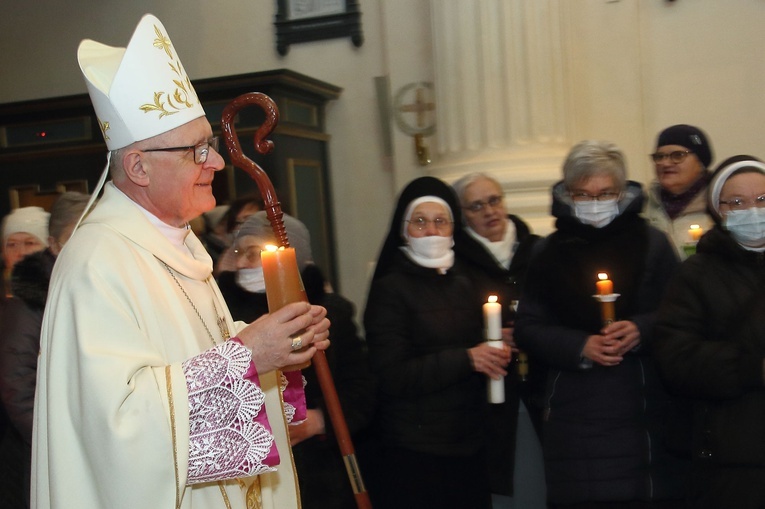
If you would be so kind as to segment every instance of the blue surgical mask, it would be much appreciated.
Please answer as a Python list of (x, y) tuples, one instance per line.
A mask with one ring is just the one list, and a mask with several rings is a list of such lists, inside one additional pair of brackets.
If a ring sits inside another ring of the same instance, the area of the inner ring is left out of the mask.
[(746, 248), (761, 248), (765, 247), (765, 209), (756, 207), (740, 210), (731, 210), (725, 214), (723, 222), (725, 227), (739, 244)]
[(618, 200), (613, 200), (598, 200), (580, 201), (574, 202), (574, 213), (581, 223), (591, 225), (597, 228), (601, 228), (609, 224), (619, 215)]

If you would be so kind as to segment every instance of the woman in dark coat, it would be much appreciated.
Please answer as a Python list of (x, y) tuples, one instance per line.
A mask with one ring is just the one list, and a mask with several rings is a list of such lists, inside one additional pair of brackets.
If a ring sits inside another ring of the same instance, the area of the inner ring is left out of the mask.
[[(324, 277), (319, 268), (311, 263), (310, 237), (307, 228), (295, 218), (285, 215), (284, 220), (291, 246), (295, 248), (297, 260), (308, 299), (311, 303), (325, 307), (331, 324), (330, 331), (332, 346), (326, 350), (327, 362), (331, 370), (345, 419), (357, 450), (362, 476), (366, 474), (364, 461), (366, 430), (372, 418), (375, 401), (374, 381), (368, 366), (365, 348), (354, 321), (354, 308), (352, 303), (336, 293), (327, 291)], [(304, 370), (307, 417), (303, 423), (289, 426), (294, 461), (298, 476), (303, 509), (356, 509), (356, 503), (314, 369), (310, 367)], [(266, 243), (274, 243), (273, 231), (265, 212), (261, 211), (247, 218), (241, 226), (233, 245), (238, 271), (222, 272), (219, 277), (219, 286), (234, 319), (250, 322), (267, 313), (268, 306), (259, 254)]]
[[(623, 155), (614, 144), (586, 140), (574, 146), (563, 165), (564, 180), (553, 186), (553, 212), (558, 230), (541, 242), (529, 268), (515, 332), (518, 346), (548, 366), (543, 435), (548, 499), (552, 508), (607, 508), (627, 506), (631, 508), (670, 507), (683, 496), (682, 469), (666, 454), (665, 415), (671, 405), (648, 354), (658, 304), (667, 281), (677, 265), (676, 253), (663, 233), (649, 226), (639, 215), (643, 198), (641, 185), (627, 181)], [(607, 272), (619, 296), (615, 303), (615, 321), (606, 325), (601, 315), (601, 304), (595, 300), (597, 273)]]
[(509, 375), (504, 377), (505, 403), (489, 405), (489, 417), (492, 446), (489, 451), (490, 473), (494, 509), (521, 507), (525, 509), (544, 509), (546, 505), (543, 459), (539, 437), (534, 427), (541, 427), (541, 408), (531, 400), (544, 379), (544, 372), (539, 364), (530, 368), (527, 354), (517, 350), (513, 335), (515, 316), (532, 250), (539, 237), (531, 233), (527, 224), (517, 216), (506, 213), (504, 192), (499, 182), (487, 174), (471, 173), (460, 178), (453, 185), (463, 210), (465, 236), (463, 241), (455, 245), (455, 253), (471, 267), (483, 296), (496, 295), (502, 307), (502, 324), (503, 340), (514, 350), (513, 361), (508, 369)]
[(11, 278), (12, 297), (7, 299), (5, 308), (0, 310), (0, 399), (9, 421), (5, 433), (0, 440), (0, 508), (12, 509), (29, 507), (30, 480), (32, 445), (32, 427), (37, 365), (40, 347), (40, 333), (51, 273), (57, 256), (70, 236), (87, 203), (89, 196), (78, 192), (65, 192), (53, 204), (46, 231), (49, 231), (48, 248), (28, 255), (14, 265)]
[(691, 506), (699, 509), (716, 508), (757, 509), (765, 507), (765, 388), (763, 365), (765, 361), (765, 207), (765, 164), (750, 156), (736, 156), (723, 162), (714, 173), (709, 187), (708, 206), (716, 225), (701, 238), (695, 255), (684, 262), (677, 277), (669, 287), (661, 308), (656, 333), (655, 353), (663, 375), (672, 390), (691, 399), (693, 403), (693, 431), (692, 435), (693, 467)]
[(384, 484), (389, 487), (384, 500), (375, 503), (376, 508), (414, 508), (431, 507), (462, 509), (487, 509), (491, 504), (486, 455), (487, 376), (505, 375), (510, 353), (508, 347), (492, 348), (482, 338), (482, 298), (451, 249), (462, 233), (453, 226), (460, 221), (460, 210), (452, 189), (440, 180), (423, 176), (411, 182), (400, 195), (386, 240), (381, 251), (368, 298), (364, 320), (373, 372), (378, 376), (381, 396), (378, 421), (382, 436)]

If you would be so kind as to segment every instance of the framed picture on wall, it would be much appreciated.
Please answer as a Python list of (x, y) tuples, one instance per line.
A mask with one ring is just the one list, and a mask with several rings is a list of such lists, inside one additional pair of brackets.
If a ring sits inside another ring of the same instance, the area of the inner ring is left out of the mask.
[(277, 40), (276, 47), (279, 54), (283, 56), (288, 54), (290, 44), (333, 38), (350, 37), (354, 46), (359, 47), (363, 44), (363, 36), (360, 19), (361, 15), (358, 4), (358, 0), (277, 0), (277, 12), (275, 20), (276, 36)]

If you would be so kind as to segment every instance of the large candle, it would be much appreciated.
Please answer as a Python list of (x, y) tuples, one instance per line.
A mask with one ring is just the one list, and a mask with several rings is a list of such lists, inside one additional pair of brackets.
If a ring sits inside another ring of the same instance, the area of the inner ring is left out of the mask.
[[(483, 305), (484, 325), (485, 334), (490, 346), (497, 348), (503, 348), (502, 333), (501, 326), (502, 308), (496, 296), (493, 295), (488, 297), (488, 302)], [(490, 378), (488, 384), (488, 397), (490, 403), (504, 403), (505, 399), (504, 386), (504, 377), (501, 377), (497, 380)]]
[[(269, 312), (274, 312), (292, 302), (308, 301), (307, 297), (297, 265), (295, 249), (267, 245), (265, 250), (261, 252), (261, 257)], [(310, 361), (303, 365), (285, 367), (282, 371), (290, 371), (310, 366)]]

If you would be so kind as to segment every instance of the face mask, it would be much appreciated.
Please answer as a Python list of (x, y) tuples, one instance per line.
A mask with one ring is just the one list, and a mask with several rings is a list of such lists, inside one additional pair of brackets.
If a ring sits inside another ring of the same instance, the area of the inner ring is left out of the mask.
[(236, 283), (242, 288), (252, 293), (265, 293), (265, 284), (263, 270), (262, 266), (257, 268), (249, 268), (239, 269), (236, 274)]
[(592, 200), (588, 201), (574, 202), (575, 208), (575, 216), (584, 224), (592, 225), (597, 228), (601, 228), (607, 225), (617, 217), (619, 213), (617, 200)]
[(450, 252), (453, 245), (453, 239), (451, 236), (445, 237), (437, 235), (417, 238), (410, 237), (408, 240), (410, 248), (415, 254), (427, 259), (436, 259), (444, 257)]
[(724, 226), (731, 234), (736, 241), (743, 246), (755, 248), (765, 247), (765, 209), (753, 207), (742, 210), (732, 210), (726, 213), (724, 220)]

